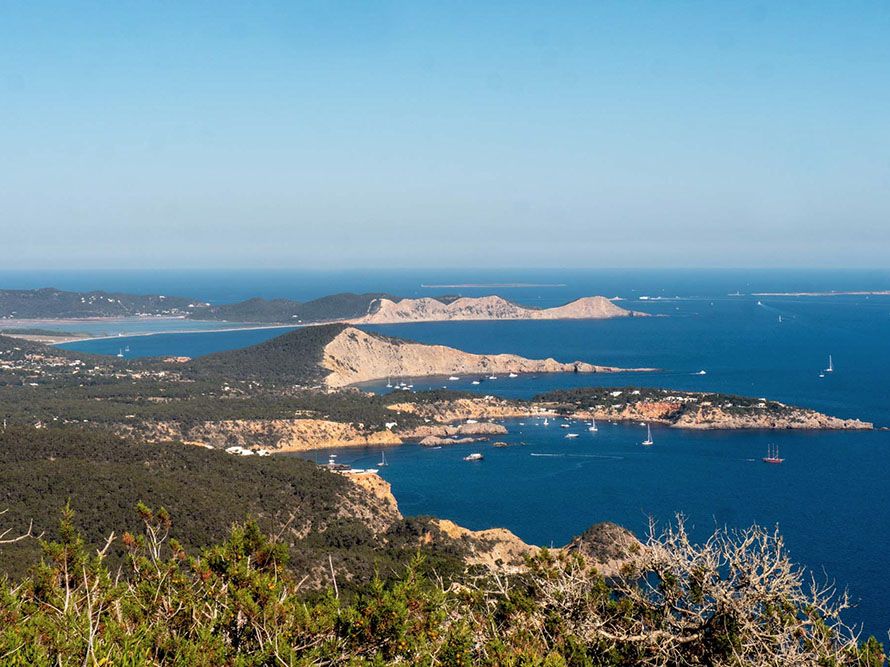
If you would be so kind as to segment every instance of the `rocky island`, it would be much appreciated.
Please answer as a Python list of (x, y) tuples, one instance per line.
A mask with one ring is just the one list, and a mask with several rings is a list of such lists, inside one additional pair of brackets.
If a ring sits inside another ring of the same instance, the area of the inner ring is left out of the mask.
[(617, 317), (648, 316), (644, 313), (627, 310), (615, 305), (611, 300), (601, 296), (584, 297), (558, 307), (537, 309), (522, 306), (498, 296), (488, 296), (475, 298), (440, 299), (434, 298), (404, 299), (396, 301), (386, 298), (379, 298), (372, 303), (366, 316), (353, 320), (354, 324), (386, 324), (411, 322), (460, 321), (471, 320), (546, 320), (569, 319), (604, 319)]

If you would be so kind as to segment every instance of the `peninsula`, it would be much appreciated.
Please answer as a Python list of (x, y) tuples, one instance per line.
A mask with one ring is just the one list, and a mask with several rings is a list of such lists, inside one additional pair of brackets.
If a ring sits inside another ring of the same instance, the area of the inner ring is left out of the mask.
[(426, 374), (532, 372), (598, 373), (622, 370), (585, 363), (527, 359), (513, 355), (476, 355), (449, 348), (384, 337), (342, 323), (301, 328), (255, 346), (196, 358), (130, 360), (75, 353), (32, 342), (0, 337), (0, 403), (3, 417), (11, 424), (44, 425), (93, 425), (133, 439), (151, 442), (180, 442), (222, 449), (237, 447), (250, 452), (264, 449), (270, 452), (301, 451), (332, 447), (397, 445), (409, 441), (447, 445), (455, 438), (491, 438), (507, 433), (501, 420), (535, 416), (578, 420), (647, 421), (687, 429), (871, 429), (872, 424), (853, 419), (843, 419), (766, 399), (649, 388), (593, 388), (545, 393), (530, 400), (509, 400), (456, 391), (400, 391), (378, 396), (348, 385), (377, 377), (421, 377)]
[(312, 324), (328, 322), (393, 323), (425, 321), (523, 319), (600, 319), (646, 315), (621, 308), (602, 296), (585, 297), (554, 308), (535, 308), (521, 305), (497, 296), (475, 297), (446, 296), (409, 299), (383, 293), (339, 293), (304, 302), (282, 299), (253, 298), (236, 303), (214, 304), (198, 299), (164, 295), (138, 295), (100, 291), (76, 292), (45, 288), (32, 290), (0, 290), (0, 320), (11, 320), (24, 327), (31, 320), (66, 320), (135, 317), (171, 317), (195, 320), (277, 324)]

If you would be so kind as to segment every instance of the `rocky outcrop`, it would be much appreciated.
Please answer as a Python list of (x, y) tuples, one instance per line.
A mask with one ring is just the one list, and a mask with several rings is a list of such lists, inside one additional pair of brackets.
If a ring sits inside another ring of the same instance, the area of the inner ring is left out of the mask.
[(384, 446), (401, 444), (402, 440), (389, 430), (377, 431), (362, 431), (348, 423), (317, 419), (273, 419), (269, 420), (248, 419), (236, 420), (205, 421), (190, 427), (185, 427), (178, 422), (152, 422), (139, 425), (120, 427), (120, 431), (135, 434), (151, 442), (178, 440), (191, 444), (208, 445), (217, 448), (237, 446), (247, 449), (265, 448), (278, 452), (308, 451), (332, 447), (355, 446)]
[(406, 438), (443, 437), (460, 436), (486, 436), (507, 434), (507, 429), (501, 424), (486, 422), (479, 423), (443, 424), (426, 424), (399, 432), (400, 437)]
[(368, 473), (357, 475), (347, 475), (346, 477), (354, 484), (378, 500), (381, 504), (383, 508), (382, 514), (389, 525), (397, 520), (402, 518), (396, 499), (392, 492), (390, 484), (378, 475), (373, 473)]
[(457, 436), (448, 438), (439, 436), (429, 435), (431, 436), (426, 436), (419, 440), (418, 444), (428, 447), (453, 445), (460, 444), (468, 444), (485, 440), (485, 438), (469, 436), (467, 437), (457, 437)]
[(686, 411), (670, 425), (675, 428), (694, 429), (770, 429), (777, 430), (784, 429), (807, 430), (871, 430), (874, 424), (855, 419), (842, 419), (811, 410), (786, 406), (785, 410), (778, 414), (750, 408), (746, 413), (730, 412), (714, 406), (702, 406), (694, 411)]
[(460, 298), (447, 302), (431, 298), (405, 299), (398, 301), (382, 298), (373, 303), (367, 315), (351, 322), (367, 324), (467, 320), (545, 320), (568, 319), (601, 319), (634, 316), (644, 316), (645, 314), (627, 310), (617, 306), (608, 299), (601, 296), (584, 297), (558, 307), (542, 309), (523, 307), (496, 295), (476, 298)]
[[(523, 417), (536, 414), (534, 406), (492, 397), (481, 397), (477, 398), (463, 398), (451, 400), (425, 403), (416, 403), (408, 402), (391, 404), (387, 408), (401, 414), (410, 414), (441, 423), (447, 423), (471, 419), (479, 420), (484, 419), (503, 419)], [(552, 411), (544, 413), (553, 415)]]
[[(524, 568), (526, 557), (538, 551), (538, 547), (527, 544), (509, 530), (498, 528), (476, 531), (470, 530), (444, 519), (433, 519), (432, 524), (448, 538), (458, 541), (467, 551), (466, 561), (470, 565), (480, 565), (503, 572), (518, 572)], [(432, 535), (428, 534), (425, 539), (432, 540)]]
[(841, 419), (812, 410), (772, 403), (768, 405), (761, 403), (750, 406), (734, 406), (730, 409), (711, 404), (707, 401), (695, 404), (665, 401), (641, 401), (627, 403), (620, 407), (611, 407), (592, 410), (579, 410), (572, 413), (573, 418), (584, 420), (594, 418), (600, 420), (662, 423), (674, 428), (704, 430), (740, 430), (745, 429), (792, 430), (868, 430), (874, 428), (871, 423), (853, 419)]
[(337, 334), (324, 348), (321, 366), (331, 372), (324, 380), (329, 387), (342, 387), (350, 384), (391, 377), (409, 377), (522, 373), (581, 373), (614, 372), (627, 369), (599, 366), (583, 362), (562, 363), (552, 359), (534, 360), (511, 354), (486, 355), (469, 353), (442, 345), (429, 345), (382, 337), (350, 327)]
[(624, 563), (632, 556), (639, 553), (643, 547), (640, 541), (628, 530), (611, 522), (603, 522), (594, 525), (572, 540), (569, 544), (561, 549), (566, 552), (579, 554), (595, 566), (599, 572), (605, 576), (611, 576), (617, 574)]

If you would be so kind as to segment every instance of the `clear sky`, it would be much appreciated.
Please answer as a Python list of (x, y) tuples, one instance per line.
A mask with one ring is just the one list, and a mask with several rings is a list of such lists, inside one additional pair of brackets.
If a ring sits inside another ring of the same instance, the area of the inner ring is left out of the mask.
[(667, 1), (507, 2), (26, 2), (0, 2), (0, 266), (59, 267), (622, 266), (890, 266), (890, 2), (675, 2)]

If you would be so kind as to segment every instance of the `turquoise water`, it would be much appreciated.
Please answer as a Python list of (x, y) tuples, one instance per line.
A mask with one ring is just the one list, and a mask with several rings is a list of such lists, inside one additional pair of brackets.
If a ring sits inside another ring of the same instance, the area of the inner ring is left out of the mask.
[[(679, 512), (687, 514), (699, 538), (718, 525), (779, 524), (794, 559), (850, 588), (859, 605), (849, 616), (883, 637), (890, 626), (890, 577), (890, 432), (689, 432), (655, 428), (655, 447), (641, 448), (641, 427), (604, 424), (595, 436), (579, 429), (580, 438), (566, 441), (564, 429), (521, 426), (515, 420), (508, 423), (515, 447), (496, 449), (483, 444), (429, 450), (409, 445), (386, 452), (391, 465), (382, 470), (405, 513), (436, 514), (473, 528), (505, 526), (532, 543), (560, 545), (595, 521), (611, 520), (644, 534), (650, 515), (663, 524)], [(482, 382), (413, 379), (417, 388), (441, 386), (523, 398), (557, 387), (632, 384), (755, 395), (890, 426), (890, 297), (755, 297), (750, 292), (840, 289), (888, 289), (888, 272), (618, 272), (505, 272), (472, 276), (473, 280), (562, 283), (566, 286), (499, 289), (500, 294), (534, 305), (553, 305), (584, 294), (622, 295), (626, 306), (666, 317), (578, 322), (475, 322), (376, 326), (382, 333), (479, 352), (505, 352), (622, 366), (654, 366), (657, 373), (605, 375), (542, 375)], [(270, 274), (252, 285), (262, 295), (307, 298), (344, 289), (383, 290), (412, 295), (461, 291), (466, 294), (491, 293), (487, 288), (420, 288), (421, 283), (459, 282), (455, 273), (430, 276), (419, 273), (329, 276), (327, 287), (319, 275)], [(262, 331), (160, 335), (74, 343), (67, 347), (112, 354), (128, 343), (132, 355), (183, 354), (189, 356), (256, 343), (282, 331)], [(213, 300), (214, 294), (240, 298), (251, 289), (241, 278), (194, 297)], [(341, 460), (365, 466), (376, 464), (380, 451), (340, 450)], [(759, 462), (769, 443), (778, 444), (786, 463), (770, 467)], [(474, 465), (461, 460), (466, 452), (483, 451), (486, 460)], [(837, 372), (819, 378), (831, 353)], [(380, 382), (367, 388), (384, 392)], [(749, 296), (727, 296), (737, 290)]]

